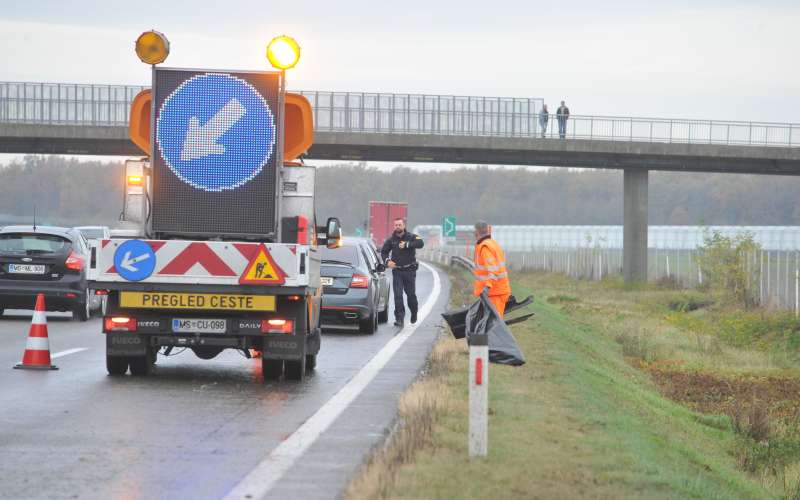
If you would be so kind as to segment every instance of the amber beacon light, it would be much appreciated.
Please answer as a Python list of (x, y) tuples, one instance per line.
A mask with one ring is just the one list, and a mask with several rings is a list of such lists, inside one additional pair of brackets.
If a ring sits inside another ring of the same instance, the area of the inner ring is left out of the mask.
[(169, 42), (165, 35), (155, 30), (151, 30), (143, 33), (136, 39), (135, 50), (137, 55), (141, 61), (147, 64), (153, 65), (161, 63), (165, 61), (169, 54)]
[(292, 38), (285, 35), (281, 35), (271, 40), (267, 47), (267, 57), (271, 65), (277, 69), (282, 70), (286, 70), (294, 67), (298, 62), (300, 58), (300, 48), (297, 42)]

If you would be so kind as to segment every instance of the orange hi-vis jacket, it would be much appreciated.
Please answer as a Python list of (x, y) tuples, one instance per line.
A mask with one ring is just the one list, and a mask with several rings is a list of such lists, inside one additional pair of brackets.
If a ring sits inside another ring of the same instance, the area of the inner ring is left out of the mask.
[(475, 268), (473, 272), (476, 280), (474, 284), (474, 295), (479, 296), (485, 287), (489, 287), (487, 294), (490, 296), (511, 295), (511, 289), (506, 266), (504, 253), (496, 241), (487, 236), (480, 240), (475, 247)]

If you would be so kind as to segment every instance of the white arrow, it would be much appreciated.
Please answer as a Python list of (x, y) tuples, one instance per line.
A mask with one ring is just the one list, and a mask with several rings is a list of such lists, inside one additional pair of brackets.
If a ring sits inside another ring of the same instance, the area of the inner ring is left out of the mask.
[(181, 161), (187, 161), (204, 157), (213, 154), (225, 154), (225, 146), (215, 142), (243, 117), (246, 111), (245, 107), (236, 99), (232, 97), (214, 116), (201, 126), (196, 115), (190, 118), (188, 131), (184, 140), (181, 152)]
[(141, 262), (150, 258), (150, 254), (146, 253), (132, 259), (131, 258), (131, 253), (129, 250), (124, 256), (119, 266), (131, 272), (137, 272), (140, 270), (134, 266), (134, 264)]

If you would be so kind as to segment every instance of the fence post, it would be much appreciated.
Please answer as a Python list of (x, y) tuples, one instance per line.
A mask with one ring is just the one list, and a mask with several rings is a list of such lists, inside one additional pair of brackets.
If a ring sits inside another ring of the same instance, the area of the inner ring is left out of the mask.
[(799, 312), (798, 307), (800, 304), (798, 298), (798, 293), (800, 290), (800, 270), (796, 266), (795, 271), (795, 318), (799, 318), (798, 317)]

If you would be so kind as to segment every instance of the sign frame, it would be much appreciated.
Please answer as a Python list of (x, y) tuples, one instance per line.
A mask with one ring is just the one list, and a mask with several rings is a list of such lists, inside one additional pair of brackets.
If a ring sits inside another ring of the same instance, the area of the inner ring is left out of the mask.
[[(156, 86), (156, 76), (158, 71), (174, 71), (216, 74), (229, 74), (233, 76), (237, 74), (270, 75), (278, 78), (278, 106), (275, 112), (275, 144), (273, 154), (276, 168), (275, 185), (275, 195), (272, 201), (272, 211), (274, 216), (273, 225), (274, 230), (266, 234), (241, 232), (212, 232), (216, 236), (248, 240), (263, 240), (279, 241), (281, 221), (280, 207), (283, 194), (281, 169), (284, 164), (284, 156), (283, 145), (284, 141), (286, 92), (285, 71), (191, 68), (167, 67), (154, 65), (151, 70), (150, 133), (150, 175), (152, 179), (155, 169), (155, 160), (158, 153), (157, 134), (157, 120), (158, 96)], [(208, 237), (211, 232), (181, 231), (154, 231), (153, 226), (152, 207), (150, 209), (146, 224), (146, 233), (150, 239), (160, 239), (163, 235), (186, 237)], [(151, 204), (154, 197), (154, 188), (151, 184), (150, 195)]]

